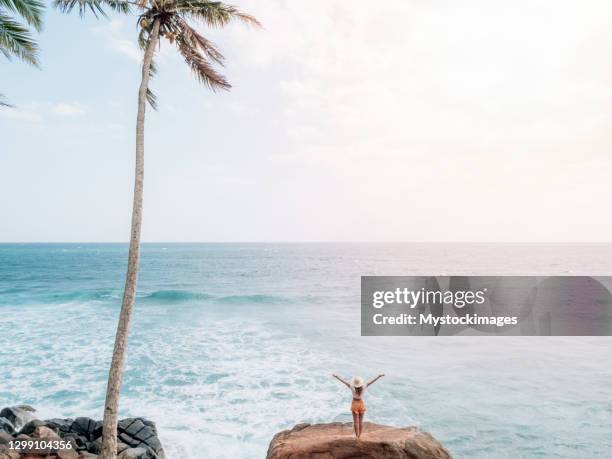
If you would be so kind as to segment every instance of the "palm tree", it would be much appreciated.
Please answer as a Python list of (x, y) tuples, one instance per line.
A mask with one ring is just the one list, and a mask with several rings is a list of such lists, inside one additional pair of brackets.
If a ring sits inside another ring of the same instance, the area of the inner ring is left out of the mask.
[(141, 0), (137, 2), (126, 0), (54, 0), (55, 7), (67, 14), (77, 7), (81, 16), (89, 10), (96, 16), (106, 16), (105, 7), (121, 13), (130, 13), (135, 9), (138, 15), (137, 23), (140, 28), (138, 42), (143, 52), (141, 81), (138, 93), (138, 106), (136, 128), (135, 177), (128, 263), (123, 297), (108, 380), (104, 414), (101, 459), (116, 459), (117, 438), (118, 406), (130, 324), (135, 298), (139, 266), (142, 213), (144, 166), (144, 130), (146, 101), (155, 109), (157, 99), (149, 89), (149, 79), (157, 71), (153, 60), (161, 36), (173, 44), (200, 81), (212, 90), (228, 90), (231, 86), (223, 76), (215, 70), (214, 64), (223, 65), (224, 57), (217, 48), (191, 25), (190, 21), (197, 21), (210, 27), (221, 27), (236, 19), (248, 24), (259, 26), (259, 22), (252, 16), (244, 13), (233, 6), (216, 1), (202, 0)]
[[(18, 14), (28, 25), (34, 27), (36, 31), (42, 30), (42, 19), (44, 8), (44, 4), (38, 0), (0, 0), (0, 51), (9, 61), (12, 57), (16, 57), (38, 67), (38, 46), (34, 40), (28, 28), (10, 16), (10, 13)], [(10, 106), (2, 94), (0, 94), (0, 106)]]

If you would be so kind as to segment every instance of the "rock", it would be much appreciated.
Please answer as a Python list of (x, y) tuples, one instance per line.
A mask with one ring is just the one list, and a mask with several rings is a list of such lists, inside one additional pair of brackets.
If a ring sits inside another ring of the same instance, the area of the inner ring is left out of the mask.
[(15, 430), (20, 430), (25, 424), (37, 418), (32, 414), (35, 410), (31, 407), (27, 405), (18, 405), (20, 406), (8, 407), (4, 408), (0, 413), (0, 417), (7, 419), (13, 426)]
[(21, 454), (15, 450), (13, 450), (9, 449), (8, 445), (0, 445), (0, 459), (19, 459), (21, 458)]
[[(32, 414), (35, 410), (29, 406), (21, 405), (5, 408), (0, 411), (0, 459), (7, 459), (8, 449), (3, 447), (12, 440), (23, 440), (42, 439), (53, 440), (62, 439), (70, 442), (73, 448), (59, 451), (56, 459), (95, 459), (101, 450), (102, 422), (86, 417), (79, 417), (73, 420), (69, 418), (64, 419), (56, 418), (44, 421), (39, 420)], [(164, 450), (157, 436), (157, 429), (153, 422), (143, 418), (127, 418), (119, 421), (117, 431), (118, 436), (117, 455), (125, 454), (121, 457), (144, 459), (165, 459)], [(18, 431), (19, 435), (13, 438)]]
[(73, 449), (59, 449), (56, 454), (58, 459), (78, 459), (80, 454)]
[(63, 419), (58, 418), (55, 418), (51, 419), (47, 419), (47, 425), (53, 429), (56, 430), (60, 430), (64, 432), (70, 432), (70, 427), (72, 426), (73, 420), (69, 418)]
[(34, 433), (37, 427), (47, 425), (42, 421), (37, 419), (33, 419), (24, 425), (19, 432), (20, 434), (31, 435)]
[(17, 405), (13, 408), (18, 408), (18, 409), (32, 413), (36, 412), (36, 409), (29, 405), (23, 404), (19, 405)]
[(149, 449), (141, 447), (135, 448), (129, 448), (125, 450), (120, 454), (118, 455), (118, 459), (152, 459), (154, 456), (151, 455)]
[(12, 435), (4, 431), (0, 430), (0, 445), (7, 444), (14, 439)]
[(85, 437), (90, 441), (102, 435), (102, 421), (96, 421), (90, 418), (84, 417), (77, 417), (74, 421), (70, 427), (70, 432), (73, 432)]
[(119, 454), (123, 452), (124, 450), (129, 449), (129, 446), (124, 443), (123, 443), (120, 441), (118, 441), (117, 446), (117, 454)]
[[(96, 454), (100, 454), (101, 452), (101, 437), (94, 441), (89, 444), (87, 450), (90, 453)], [(129, 448), (129, 446), (124, 443), (120, 441), (118, 441), (117, 446), (117, 454), (119, 454), (123, 451)]]
[(60, 440), (60, 436), (52, 429), (44, 425), (36, 427), (34, 431), (33, 436), (40, 439), (51, 440)]
[(64, 419), (55, 418), (46, 421), (47, 426), (51, 428), (57, 432), (61, 434), (70, 432), (71, 427), (74, 421), (68, 418)]
[(33, 439), (29, 436), (24, 434), (20, 434), (15, 437), (15, 440), (22, 441), (29, 441)]
[(87, 448), (88, 453), (99, 454), (101, 451), (101, 438), (99, 438), (89, 444)]
[(73, 448), (77, 451), (89, 450), (89, 443), (87, 438), (81, 435), (74, 433), (70, 432), (62, 436), (63, 439), (71, 442)]
[(267, 459), (339, 459), (362, 458), (409, 459), (452, 459), (450, 453), (436, 440), (429, 434), (415, 427), (397, 428), (366, 422), (360, 440), (356, 440), (352, 423), (337, 423), (324, 424), (299, 424), (292, 429), (281, 432), (275, 435), (268, 448)]
[(0, 417), (0, 432), (2, 431), (6, 432), (12, 435), (15, 431), (14, 425), (8, 419), (4, 417)]
[(163, 459), (165, 456), (161, 443), (157, 436), (157, 431), (154, 423), (142, 418), (130, 418), (119, 421), (118, 426), (118, 439), (133, 448), (142, 447), (149, 450), (151, 459)]

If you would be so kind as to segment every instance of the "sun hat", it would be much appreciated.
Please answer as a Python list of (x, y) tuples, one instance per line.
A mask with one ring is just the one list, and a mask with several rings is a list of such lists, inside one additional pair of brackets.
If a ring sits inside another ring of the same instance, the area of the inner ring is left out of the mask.
[(356, 388), (358, 388), (364, 386), (364, 381), (362, 377), (358, 376), (354, 376), (351, 380), (350, 385)]

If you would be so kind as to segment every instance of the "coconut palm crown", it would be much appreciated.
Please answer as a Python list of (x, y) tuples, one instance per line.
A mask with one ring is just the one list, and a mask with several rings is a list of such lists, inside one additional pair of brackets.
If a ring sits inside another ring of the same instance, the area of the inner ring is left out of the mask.
[[(36, 42), (33, 38), (28, 26), (33, 27), (36, 31), (40, 31), (43, 25), (42, 18), (45, 7), (43, 2), (39, 0), (0, 0), (0, 52), (10, 61), (14, 56), (33, 65), (38, 66), (38, 46)], [(1, 93), (0, 95), (0, 105), (8, 106), (8, 104)], [(12, 14), (21, 18), (26, 24), (24, 25), (13, 17)]]
[[(81, 16), (85, 15), (88, 11), (97, 17), (107, 17), (107, 9), (120, 13), (129, 14), (135, 12), (139, 15), (137, 20), (140, 30), (138, 37), (139, 46), (144, 52), (151, 41), (158, 42), (160, 38), (166, 38), (168, 42), (175, 45), (187, 64), (195, 74), (199, 81), (215, 92), (220, 89), (227, 90), (232, 87), (223, 75), (214, 68), (215, 64), (223, 66), (224, 57), (215, 45), (194, 28), (193, 23), (205, 25), (209, 27), (222, 27), (237, 19), (249, 25), (261, 27), (257, 19), (233, 6), (216, 1), (202, 0), (143, 0), (139, 1), (115, 0), (55, 0), (54, 4), (61, 12), (68, 13), (77, 8)], [(148, 88), (147, 93), (147, 100), (153, 108), (157, 107), (155, 95)], [(152, 61), (149, 70), (151, 77), (158, 70)]]

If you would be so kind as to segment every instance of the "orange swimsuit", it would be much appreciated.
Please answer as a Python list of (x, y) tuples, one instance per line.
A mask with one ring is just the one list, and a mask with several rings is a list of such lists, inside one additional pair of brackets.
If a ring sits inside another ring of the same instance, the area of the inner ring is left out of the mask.
[(360, 414), (364, 414), (366, 410), (365, 404), (363, 400), (364, 399), (353, 399), (351, 405), (351, 412)]

